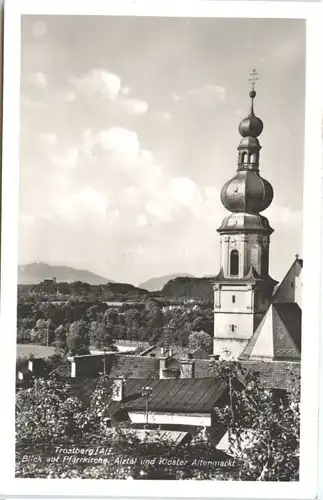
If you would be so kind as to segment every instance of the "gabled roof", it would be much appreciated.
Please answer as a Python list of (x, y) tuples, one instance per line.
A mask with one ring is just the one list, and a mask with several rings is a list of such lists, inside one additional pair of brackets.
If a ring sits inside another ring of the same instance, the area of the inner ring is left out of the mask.
[(201, 347), (196, 348), (192, 349), (188, 347), (175, 346), (171, 346), (172, 352), (170, 356), (167, 354), (167, 348), (166, 350), (166, 354), (162, 354), (161, 347), (155, 346), (148, 352), (140, 353), (141, 356), (149, 356), (153, 355), (157, 358), (164, 357), (166, 356), (178, 360), (189, 358), (196, 359), (208, 359), (211, 355)]
[(274, 361), (279, 360), (299, 361), (301, 354), (301, 310), (297, 303), (275, 303), (270, 306), (261, 322), (245, 348), (239, 358), (240, 360), (255, 359), (253, 360), (261, 359)]

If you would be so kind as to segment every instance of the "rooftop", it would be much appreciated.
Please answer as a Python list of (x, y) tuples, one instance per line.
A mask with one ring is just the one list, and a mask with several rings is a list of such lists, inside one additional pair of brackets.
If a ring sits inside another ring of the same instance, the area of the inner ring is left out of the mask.
[[(175, 412), (193, 412), (197, 413), (206, 412), (210, 412), (215, 405), (226, 391), (227, 385), (221, 381), (213, 379), (175, 379), (171, 380), (147, 379), (131, 379), (125, 382), (123, 400), (119, 402), (110, 401), (109, 408), (112, 415), (120, 409), (140, 411), (145, 411), (146, 407), (146, 398), (142, 395), (143, 387), (151, 387), (151, 393), (149, 399), (149, 409), (152, 411)], [(85, 379), (72, 381), (72, 387), (74, 391), (80, 398), (86, 401), (96, 387), (96, 381)], [(109, 379), (107, 382), (107, 389), (112, 386), (113, 380)]]

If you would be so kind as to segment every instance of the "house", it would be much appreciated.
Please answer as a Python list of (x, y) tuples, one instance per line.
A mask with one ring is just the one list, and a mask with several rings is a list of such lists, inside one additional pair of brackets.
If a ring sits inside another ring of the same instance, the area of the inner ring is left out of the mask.
[[(102, 396), (106, 401), (111, 426), (121, 422), (129, 422), (134, 429), (146, 429), (187, 433), (175, 437), (182, 443), (186, 442), (202, 428), (208, 429), (210, 433), (219, 439), (219, 432), (223, 436), (224, 430), (217, 420), (214, 408), (226, 405), (229, 400), (229, 390), (227, 384), (220, 380), (210, 379), (196, 379), (192, 378), (167, 380), (150, 378), (148, 379), (107, 379), (104, 383), (105, 394)], [(87, 406), (90, 402), (90, 398), (97, 385), (97, 379), (82, 378), (72, 380), (72, 388), (74, 392)]]
[(16, 382), (18, 386), (21, 385), (28, 384), (33, 377), (38, 377), (45, 378), (48, 374), (48, 368), (46, 362), (43, 358), (25, 358), (21, 359), (18, 359), (16, 367)]

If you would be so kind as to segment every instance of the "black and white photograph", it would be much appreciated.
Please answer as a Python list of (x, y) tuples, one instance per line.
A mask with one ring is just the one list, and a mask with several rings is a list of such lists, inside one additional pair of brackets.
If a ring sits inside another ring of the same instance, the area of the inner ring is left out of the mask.
[[(6, 333), (15, 339), (15, 366), (11, 386), (14, 393), (15, 479), (82, 480), (180, 480), (190, 483), (207, 481), (300, 484), (302, 452), (303, 357), (317, 371), (316, 326), (307, 327), (301, 312), (311, 285), (305, 283), (316, 255), (304, 250), (304, 240), (314, 247), (317, 216), (306, 230), (306, 175), (307, 101), (308, 23), (304, 17), (253, 16), (249, 4), (250, 17), (175, 15), (24, 14), (20, 17), (19, 136), (16, 207), (11, 223), (17, 233), (16, 270), (10, 289), (16, 288), (14, 330)], [(313, 187), (313, 204), (320, 202), (320, 189)], [(318, 290), (313, 291), (313, 318)], [(310, 342), (316, 352), (307, 353)], [(317, 383), (313, 374), (313, 395)]]

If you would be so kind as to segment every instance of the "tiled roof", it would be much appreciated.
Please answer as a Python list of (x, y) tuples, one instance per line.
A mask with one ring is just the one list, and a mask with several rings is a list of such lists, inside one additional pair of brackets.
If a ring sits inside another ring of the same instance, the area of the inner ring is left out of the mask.
[(269, 308), (261, 322), (244, 350), (240, 356), (240, 359), (245, 360), (249, 359), (270, 358), (273, 360), (284, 360), (295, 361), (300, 360), (301, 348), (301, 310), (297, 303), (274, 303)]
[[(159, 380), (159, 360), (156, 358), (126, 355), (113, 354), (107, 372), (108, 376), (112, 378), (124, 377), (130, 381), (132, 379), (139, 379), (139, 383), (144, 384), (143, 379), (152, 379), (166, 384), (170, 384), (176, 382), (176, 380)], [(295, 362), (279, 361), (260, 361), (242, 360), (241, 364), (253, 370), (259, 371), (261, 381), (267, 387), (287, 389), (292, 385), (290, 373), (291, 369), (299, 377), (300, 371), (300, 364)], [(214, 380), (216, 371), (216, 364), (222, 362), (211, 359), (196, 359), (194, 362), (194, 379), (177, 379), (178, 382), (189, 383), (184, 380), (192, 380), (209, 379)], [(99, 376), (97, 370), (95, 375), (85, 375), (82, 371), (76, 379), (71, 379), (73, 386), (76, 388), (78, 384), (82, 386), (82, 378), (87, 381), (90, 387), (94, 387)], [(176, 367), (176, 359), (171, 364), (172, 368)], [(89, 393), (93, 392), (92, 388)]]
[(111, 367), (109, 374), (111, 378), (115, 378), (123, 376), (127, 378), (129, 377), (134, 378), (158, 378), (159, 368), (159, 364), (158, 359), (154, 358), (137, 356), (133, 355), (114, 355)]
[[(286, 330), (290, 336), (299, 354), (301, 353), (301, 309), (297, 303), (277, 303), (272, 306), (275, 313), (274, 333), (276, 333), (275, 338), (275, 352), (279, 347), (279, 335), (280, 333), (284, 334), (284, 330)], [(275, 358), (281, 357), (276, 351), (275, 353)]]
[(242, 362), (242, 365), (254, 372), (259, 374), (260, 380), (266, 388), (271, 388), (287, 390), (291, 389), (300, 383), (301, 371), (301, 366), (299, 362), (276, 361), (272, 362), (254, 361)]
[[(158, 358), (143, 357), (139, 355), (135, 355), (116, 353), (107, 353), (105, 357), (106, 374), (113, 378), (117, 378), (121, 376), (135, 378), (143, 378), (154, 377), (158, 378), (159, 369)], [(97, 355), (75, 356), (74, 358), (77, 367), (76, 370), (77, 376), (83, 376), (96, 378), (103, 373), (104, 361), (104, 355)]]
[[(211, 356), (201, 347), (192, 349), (188, 347), (175, 346), (171, 346), (172, 351), (172, 355), (170, 357), (178, 360), (183, 359), (190, 357), (193, 359), (207, 359)], [(151, 348), (147, 354), (141, 352), (141, 356), (145, 355), (150, 356), (152, 353), (156, 358), (166, 356), (166, 354), (162, 354), (161, 347), (156, 346), (153, 348)], [(165, 349), (167, 353), (167, 348), (165, 348)]]

